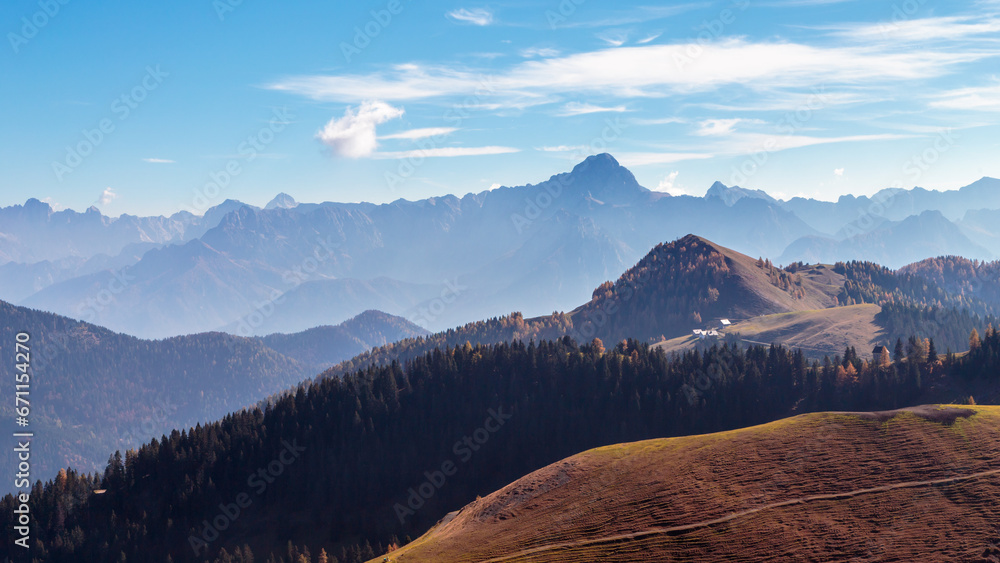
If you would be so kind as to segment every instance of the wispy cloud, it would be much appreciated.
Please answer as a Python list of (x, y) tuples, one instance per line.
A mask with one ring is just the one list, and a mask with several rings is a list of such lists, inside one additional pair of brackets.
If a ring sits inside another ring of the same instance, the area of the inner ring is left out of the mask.
[(839, 177), (843, 176), (845, 169), (846, 168), (840, 167), (842, 168), (837, 168), (833, 170), (834, 175)]
[(838, 4), (857, 1), (858, 0), (770, 0), (772, 1), (754, 4), (758, 7), (784, 8), (791, 7), (806, 7), (824, 5)]
[(628, 41), (628, 33), (620, 30), (615, 31), (608, 31), (597, 34), (597, 38), (609, 45), (613, 47), (619, 47)]
[(457, 131), (457, 128), (449, 127), (431, 127), (429, 128), (423, 128), (413, 129), (388, 135), (379, 136), (380, 139), (402, 139), (413, 140), (431, 137), (447, 135)]
[(667, 117), (663, 118), (638, 118), (630, 119), (629, 122), (636, 125), (661, 125), (670, 124), (687, 123), (686, 119), (675, 117)]
[(485, 146), (483, 147), (449, 147), (389, 152), (378, 152), (371, 154), (372, 158), (379, 159), (399, 159), (410, 158), (443, 157), (478, 156), (503, 154), (520, 152), (520, 149), (502, 146)]
[(835, 136), (823, 137), (819, 136), (755, 133), (738, 133), (727, 137), (719, 144), (714, 147), (719, 154), (738, 155), (751, 154), (759, 152), (774, 152), (817, 145), (854, 142), (890, 141), (916, 137), (919, 135), (901, 134), (878, 134)]
[(481, 26), (486, 26), (494, 23), (494, 16), (493, 12), (485, 8), (475, 8), (471, 9), (465, 8), (461, 8), (446, 13), (447, 17), (459, 23)]
[(658, 38), (663, 34), (659, 33), (655, 33), (657, 34), (650, 35), (642, 39), (637, 40), (636, 43), (639, 44), (646, 44), (651, 42)]
[(716, 157), (739, 156), (763, 152), (770, 153), (811, 146), (837, 143), (860, 142), (889, 141), (916, 137), (920, 135), (896, 134), (877, 134), (821, 137), (816, 136), (739, 132), (734, 132), (699, 148), (701, 152), (632, 152), (618, 154), (618, 160), (625, 166), (640, 166), (666, 164), (690, 160), (704, 159)]
[(700, 136), (709, 136), (726, 135), (730, 134), (737, 125), (741, 123), (748, 123), (757, 124), (764, 123), (760, 120), (755, 119), (733, 118), (726, 119), (710, 119), (701, 121), (698, 128), (693, 134)]
[(143, 158), (142, 161), (149, 163), (164, 164), (171, 163), (175, 163), (175, 160), (156, 158)]
[(938, 40), (957, 40), (974, 36), (992, 36), (988, 39), (995, 39), (992, 35), (1000, 31), (1000, 19), (992, 18), (986, 19), (963, 16), (950, 16), (907, 19), (877, 23), (857, 23), (818, 27), (814, 29), (829, 31), (833, 36), (861, 42), (883, 41), (896, 43), (905, 42), (911, 43)]
[(706, 7), (709, 3), (688, 3), (665, 6), (644, 6), (623, 10), (612, 10), (598, 11), (592, 19), (573, 18), (555, 22), (555, 27), (576, 28), (594, 28), (620, 26), (643, 23), (668, 18), (693, 10)]
[(557, 145), (555, 146), (547, 146), (535, 147), (535, 150), (543, 152), (574, 152), (587, 151), (590, 149), (585, 145)]
[(376, 126), (387, 121), (398, 118), (404, 114), (404, 110), (380, 101), (367, 101), (356, 109), (350, 107), (346, 109), (343, 118), (333, 118), (316, 135), (318, 139), (331, 148), (334, 155), (352, 158), (369, 156), (378, 148)]
[(563, 106), (557, 115), (562, 116), (574, 116), (605, 112), (624, 112), (628, 111), (626, 106), (622, 105), (614, 106), (600, 106), (587, 103), (573, 102), (569, 102)]
[(531, 47), (520, 50), (520, 55), (524, 58), (537, 58), (535, 57), (548, 58), (559, 56), (560, 51), (554, 48), (538, 47)]
[[(702, 55), (691, 62), (687, 44), (650, 45), (605, 49), (540, 60), (523, 61), (489, 76), (489, 90), (482, 96), (537, 98), (555, 94), (599, 93), (620, 97), (652, 97), (708, 91), (731, 85), (764, 84), (772, 91), (812, 87), (819, 84), (855, 86), (860, 83), (875, 85), (936, 77), (952, 71), (959, 64), (980, 60), (994, 55), (978, 51), (949, 51), (910, 49), (902, 52), (866, 47), (816, 46), (794, 43), (757, 42), (736, 39), (696, 46)], [(289, 78), (270, 85), (271, 89), (291, 92), (318, 100), (354, 103), (365, 98), (397, 101), (463, 95), (483, 89), (483, 74), (469, 69), (409, 64), (397, 66), (388, 72), (326, 76), (309, 75)], [(677, 60), (688, 60), (691, 64), (681, 65)]]
[(639, 166), (672, 163), (689, 160), (698, 160), (712, 158), (716, 155), (709, 153), (664, 152), (623, 152), (616, 155), (620, 163), (625, 166)]
[(951, 90), (937, 96), (929, 105), (932, 107), (945, 109), (996, 112), (1000, 112), (1000, 84), (987, 86), (962, 88)]

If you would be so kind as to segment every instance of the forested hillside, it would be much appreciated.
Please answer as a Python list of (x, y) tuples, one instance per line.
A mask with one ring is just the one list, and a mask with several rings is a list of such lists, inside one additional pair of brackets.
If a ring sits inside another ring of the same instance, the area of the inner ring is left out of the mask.
[(377, 311), (369, 310), (336, 326), (319, 326), (302, 332), (291, 334), (278, 333), (256, 338), (268, 347), (285, 355), (296, 359), (308, 365), (324, 368), (366, 352), (370, 349), (408, 338), (429, 335), (426, 330), (402, 318)]
[[(228, 413), (254, 404), (263, 397), (289, 387), (312, 374), (309, 367), (274, 351), (259, 342), (219, 333), (210, 333), (153, 341), (115, 333), (101, 327), (13, 305), (0, 301), (0, 340), (11, 344), (19, 331), (30, 333), (32, 385), (32, 426), (38, 438), (32, 461), (37, 476), (52, 476), (60, 468), (70, 466), (87, 472), (101, 468), (111, 451), (135, 447), (171, 429), (216, 419)], [(13, 467), (14, 460), (9, 436), (3, 440), (4, 450), (0, 458)], [(4, 345), (3, 365), (14, 366), (13, 349)], [(4, 416), (13, 416), (13, 400), (0, 408)]]
[[(115, 455), (102, 475), (93, 477), (70, 472), (31, 492), (37, 525), (34, 556), (43, 561), (263, 561), (302, 561), (301, 554), (326, 552), (327, 560), (358, 561), (389, 544), (419, 533), (448, 512), (531, 471), (573, 453), (599, 445), (748, 426), (792, 414), (816, 410), (878, 410), (925, 402), (964, 400), (973, 389), (984, 399), (997, 399), (1000, 368), (1000, 335), (992, 330), (977, 340), (967, 357), (933, 354), (927, 342), (914, 339), (898, 360), (882, 357), (870, 364), (854, 352), (809, 365), (802, 353), (774, 346), (745, 349), (726, 346), (670, 357), (632, 340), (606, 348), (599, 340), (580, 347), (569, 338), (533, 344), (466, 345), (431, 352), (403, 366), (396, 363), (310, 384), (266, 407), (231, 414), (221, 421), (168, 435), (126, 455)], [(10, 529), (13, 498), (7, 496), (0, 507), (0, 524)]]
[(908, 265), (900, 269), (901, 273), (917, 275), (932, 281), (949, 292), (977, 298), (1000, 308), (1000, 261), (986, 261), (972, 260), (958, 256), (943, 256), (928, 259)]

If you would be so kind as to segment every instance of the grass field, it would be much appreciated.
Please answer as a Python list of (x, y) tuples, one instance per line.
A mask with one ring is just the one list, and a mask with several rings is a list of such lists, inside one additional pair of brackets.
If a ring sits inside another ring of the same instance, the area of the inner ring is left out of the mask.
[(820, 413), (803, 415), (755, 427), (714, 434), (654, 440), (610, 446), (584, 452), (543, 468), (461, 509), (417, 540), (389, 555), (390, 560), (407, 563), (463, 561), (579, 562), (590, 561), (983, 561), (1000, 552), (1000, 407), (933, 406), (882, 413)]
[[(730, 334), (739, 333), (743, 340), (749, 343), (765, 344), (778, 343), (791, 347), (800, 348), (810, 357), (820, 357), (828, 355), (842, 354), (847, 346), (854, 346), (860, 355), (868, 356), (875, 344), (885, 344), (892, 348), (891, 344), (880, 339), (882, 329), (875, 322), (875, 315), (879, 313), (880, 307), (872, 303), (823, 309), (798, 311), (761, 316), (745, 320), (738, 320), (723, 332)], [(694, 348), (700, 339), (692, 335), (671, 339), (654, 345), (668, 352), (682, 351)]]

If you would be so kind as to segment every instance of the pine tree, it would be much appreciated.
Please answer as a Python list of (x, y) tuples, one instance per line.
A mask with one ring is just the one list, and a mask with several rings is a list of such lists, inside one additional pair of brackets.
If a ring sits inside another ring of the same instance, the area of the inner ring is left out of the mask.
[(977, 351), (981, 344), (981, 341), (977, 330), (974, 327), (969, 337), (969, 346), (970, 352)]
[(895, 345), (893, 357), (894, 361), (898, 363), (905, 357), (903, 344), (901, 339), (897, 337), (897, 341)]
[(931, 364), (937, 363), (938, 359), (938, 355), (936, 349), (933, 339), (928, 339), (928, 345), (927, 362)]

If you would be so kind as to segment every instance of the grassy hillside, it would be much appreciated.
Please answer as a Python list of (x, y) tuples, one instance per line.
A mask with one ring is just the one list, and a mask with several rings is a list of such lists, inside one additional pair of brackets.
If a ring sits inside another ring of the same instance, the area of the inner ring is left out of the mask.
[[(828, 355), (842, 354), (847, 347), (855, 347), (861, 355), (868, 357), (873, 347), (878, 344), (891, 345), (884, 337), (883, 330), (876, 322), (876, 316), (880, 311), (880, 307), (872, 304), (863, 304), (826, 309), (799, 311), (760, 316), (737, 322), (724, 330), (724, 334), (738, 335), (743, 342), (768, 344), (776, 342), (795, 348), (801, 348), (809, 357), (818, 358)], [(679, 337), (656, 344), (655, 348), (661, 348), (667, 353), (691, 349), (703, 341), (692, 335)]]
[(936, 561), (990, 561), (981, 557), (1000, 554), (1000, 514), (993, 510), (1000, 495), (1000, 470), (994, 462), (1000, 454), (1000, 406), (929, 406), (885, 412), (808, 414), (749, 428), (713, 434), (628, 443), (589, 450), (541, 469), (465, 506), (417, 540), (388, 556), (398, 563), (488, 561), (575, 562), (584, 561)]

